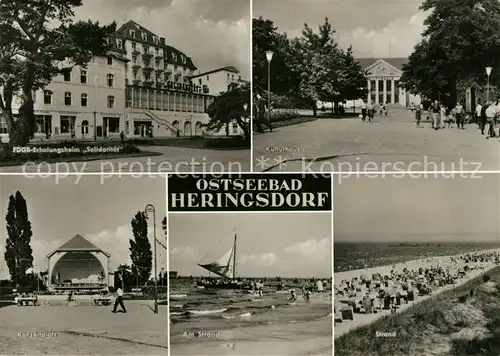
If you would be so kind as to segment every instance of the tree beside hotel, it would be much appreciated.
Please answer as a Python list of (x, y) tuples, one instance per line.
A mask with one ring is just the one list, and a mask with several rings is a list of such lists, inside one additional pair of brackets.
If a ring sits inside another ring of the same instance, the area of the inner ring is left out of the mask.
[[(439, 0), (425, 0), (419, 9), (431, 12), (424, 22), (425, 28), (423, 32), (421, 42), (415, 46), (414, 51), (409, 58), (409, 62), (403, 66), (403, 74), (400, 82), (409, 92), (421, 94), (429, 99), (438, 99), (446, 103), (449, 107), (454, 106), (457, 100), (458, 88), (464, 83), (471, 85), (486, 86), (487, 78), (485, 68), (489, 66), (500, 70), (500, 67), (500, 4), (496, 1), (468, 2)], [(490, 80), (493, 84), (500, 78), (498, 70), (493, 70)]]
[(30, 245), (32, 235), (31, 223), (28, 217), (27, 202), (18, 190), (15, 194), (10, 196), (6, 217), (6, 228), (8, 237), (6, 241), (5, 252), (4, 257), (9, 270), (12, 282), (19, 286), (27, 285), (32, 278), (31, 276), (26, 274), (26, 271), (33, 266), (33, 260), (32, 249)]
[[(207, 110), (210, 120), (206, 126), (208, 130), (218, 131), (227, 125), (232, 122), (236, 122), (244, 133), (245, 139), (250, 139), (250, 126), (248, 120), (251, 100), (250, 95), (250, 86), (245, 84), (223, 93), (216, 97)], [(244, 105), (247, 104), (247, 110), (245, 113)]]
[(148, 235), (148, 228), (147, 217), (145, 213), (138, 211), (131, 222), (132, 231), (134, 238), (129, 240), (130, 244), (130, 256), (132, 263), (132, 272), (138, 279), (139, 285), (144, 285), (149, 279), (151, 274), (152, 268), (153, 255)]
[[(100, 26), (98, 22), (94, 23), (90, 21), (73, 23), (74, 9), (82, 5), (82, 0), (42, 0), (38, 1), (0, 1), (0, 68), (2, 92), (0, 94), (0, 114), (5, 118), (9, 134), (10, 146), (21, 145), (26, 145), (35, 133), (35, 121), (33, 92), (47, 85), (55, 76), (63, 73), (69, 67), (76, 65), (85, 67), (91, 59), (93, 54), (100, 55), (106, 54), (108, 47), (105, 39), (115, 31), (115, 24)], [(20, 101), (19, 116), (15, 117), (12, 108), (13, 101), (17, 96)]]

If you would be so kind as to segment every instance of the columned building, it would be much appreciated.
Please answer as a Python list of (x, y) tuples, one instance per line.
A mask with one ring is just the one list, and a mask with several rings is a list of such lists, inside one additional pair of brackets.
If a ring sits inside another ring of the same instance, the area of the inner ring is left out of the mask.
[(77, 235), (54, 251), (47, 255), (48, 263), (48, 274), (47, 278), (49, 291), (62, 291), (73, 290), (77, 291), (108, 290), (110, 283), (109, 260), (110, 254), (102, 250), (81, 236)]
[(373, 104), (398, 104), (404, 106), (410, 106), (412, 103), (416, 105), (421, 102), (420, 96), (411, 94), (399, 85), (399, 81), (402, 75), (402, 65), (407, 62), (408, 58), (361, 58), (356, 61), (358, 61), (366, 72), (368, 77), (367, 86), (368, 92), (367, 96), (364, 100)]

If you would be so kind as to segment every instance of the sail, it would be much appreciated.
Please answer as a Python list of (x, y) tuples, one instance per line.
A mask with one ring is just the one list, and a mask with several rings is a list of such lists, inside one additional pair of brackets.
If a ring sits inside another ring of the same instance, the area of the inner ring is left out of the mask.
[(222, 277), (229, 279), (233, 279), (231, 265), (233, 254), (233, 248), (231, 248), (222, 258), (217, 261), (212, 262), (207, 264), (197, 264), (201, 267), (205, 269)]

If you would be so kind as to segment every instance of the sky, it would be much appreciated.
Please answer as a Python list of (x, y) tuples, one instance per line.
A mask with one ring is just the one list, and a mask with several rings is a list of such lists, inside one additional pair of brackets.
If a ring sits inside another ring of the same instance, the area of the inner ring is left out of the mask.
[(422, 178), (411, 177), (399, 178), (387, 176), (378, 178), (356, 177), (346, 178), (334, 186), (334, 241), (375, 241), (412, 242), (416, 241), (451, 242), (473, 242), (477, 241), (500, 242), (500, 174), (485, 174), (481, 179), (436, 177)]
[(341, 48), (346, 48), (352, 44), (355, 57), (363, 58), (408, 57), (420, 39), (426, 14), (418, 10), (422, 1), (407, 0), (290, 0), (253, 0), (253, 18), (261, 16), (274, 21), (280, 32), (285, 32), (291, 37), (299, 36), (305, 23), (316, 29), (328, 17), (331, 24), (336, 33), (336, 38)]
[(169, 230), (170, 270), (177, 270), (180, 275), (209, 276), (208, 272), (196, 265), (200, 262), (208, 263), (221, 259), (232, 247), (236, 228), (238, 238), (237, 249), (237, 276), (244, 277), (328, 277), (332, 270), (332, 234), (331, 230), (332, 214), (328, 213), (225, 213), (169, 214)]
[[(137, 212), (144, 209), (147, 204), (152, 204), (156, 207), (157, 237), (160, 241), (165, 238), (161, 228), (161, 221), (166, 213), (166, 190), (165, 179), (158, 176), (136, 178), (129, 176), (108, 178), (101, 181), (101, 176), (82, 176), (78, 182), (75, 175), (65, 178), (59, 177), (58, 183), (55, 176), (44, 178), (29, 178), (21, 176), (0, 176), (1, 215), (0, 250), (0, 279), (8, 278), (8, 270), (4, 260), (5, 242), (7, 235), (5, 219), (10, 195), (19, 190), (27, 202), (29, 219), (32, 225), (33, 236), (31, 240), (35, 265), (42, 271), (47, 269), (46, 255), (59, 247), (77, 234), (83, 236), (102, 250), (111, 254), (110, 267), (113, 271), (119, 264), (126, 263), (130, 264), (129, 239), (133, 237), (130, 222)], [(166, 251), (158, 245), (158, 272), (162, 267), (166, 269)], [(153, 237), (153, 228), (150, 228), (149, 236)]]
[(249, 78), (250, 48), (250, 9), (249, 0), (83, 0), (83, 5), (75, 10), (76, 19), (86, 20), (90, 19), (104, 23), (117, 22), (118, 26), (128, 21), (133, 20), (159, 36), (166, 38), (166, 43), (176, 48), (192, 58), (193, 62), (202, 72), (230, 65), (234, 66), (240, 70), (243, 78)]

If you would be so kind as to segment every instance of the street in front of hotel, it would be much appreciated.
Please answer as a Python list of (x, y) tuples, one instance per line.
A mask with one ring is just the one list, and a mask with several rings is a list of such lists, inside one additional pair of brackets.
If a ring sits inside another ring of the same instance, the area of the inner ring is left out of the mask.
[(254, 135), (254, 170), (295, 172), (304, 171), (339, 171), (350, 172), (365, 171), (369, 172), (380, 171), (444, 171), (457, 170), (464, 171), (487, 170), (498, 170), (500, 166), (500, 144), (497, 139), (486, 140), (481, 134), (476, 124), (466, 125), (465, 130), (458, 130), (454, 124), (451, 128), (436, 131), (431, 129), (431, 122), (425, 121), (425, 115), (420, 128), (416, 127), (413, 113), (407, 108), (390, 108), (388, 116), (375, 116), (375, 122), (368, 123), (356, 118), (342, 119), (319, 119), (311, 122), (279, 128), (270, 132)]

